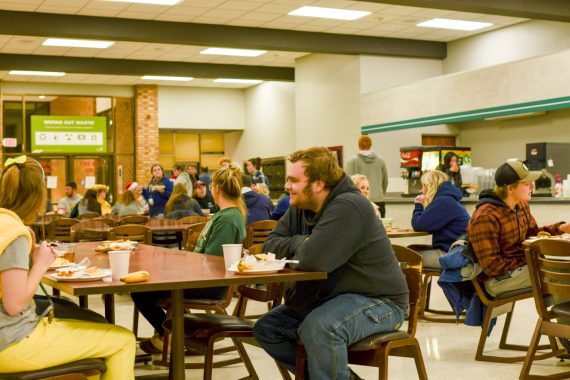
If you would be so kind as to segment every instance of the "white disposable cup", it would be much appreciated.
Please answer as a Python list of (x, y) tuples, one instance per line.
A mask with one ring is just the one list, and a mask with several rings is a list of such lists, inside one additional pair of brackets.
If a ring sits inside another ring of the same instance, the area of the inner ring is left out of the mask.
[(129, 263), (130, 259), (131, 251), (127, 250), (118, 250), (116, 251), (110, 251), (108, 252), (111, 270), (112, 272), (112, 280), (118, 280), (129, 273)]
[(222, 244), (224, 259), (224, 264), (226, 269), (229, 269), (230, 266), (235, 263), (238, 263), (241, 258), (242, 252), (242, 244)]
[(393, 218), (381, 218), (382, 222), (385, 228), (392, 228), (393, 222)]

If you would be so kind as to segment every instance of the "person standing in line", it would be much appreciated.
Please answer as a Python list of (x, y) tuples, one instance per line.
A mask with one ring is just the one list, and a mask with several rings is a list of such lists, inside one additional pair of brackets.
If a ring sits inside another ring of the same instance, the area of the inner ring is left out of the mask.
[(164, 177), (164, 170), (160, 164), (156, 164), (151, 166), (151, 172), (153, 176), (147, 188), (142, 188), (142, 194), (149, 204), (149, 213), (151, 218), (156, 217), (160, 215), (164, 215), (165, 210), (165, 206), (173, 190), (173, 184), (169, 179)]
[(188, 197), (191, 197), (193, 193), (193, 183), (188, 172), (185, 171), (184, 165), (180, 164), (174, 164), (172, 171), (173, 174), (171, 178), (174, 186), (178, 184), (183, 184), (187, 190)]
[(65, 185), (64, 189), (65, 193), (65, 197), (63, 197), (58, 201), (57, 212), (58, 214), (66, 216), (70, 213), (74, 206), (82, 199), (81, 195), (77, 193), (77, 184), (74, 182), (70, 182)]
[(379, 207), (380, 213), (383, 219), (386, 215), (384, 197), (387, 190), (388, 182), (388, 176), (386, 164), (384, 160), (371, 150), (372, 142), (370, 136), (364, 135), (358, 138), (359, 153), (355, 156), (349, 159), (346, 165), (345, 170), (348, 175), (361, 174), (366, 176), (369, 182), (370, 188), (370, 192), (369, 199)]
[(279, 259), (286, 257), (300, 262), (292, 267), (307, 271), (327, 271), (326, 280), (298, 282), (289, 287), (285, 296), (285, 303), (266, 313), (254, 324), (253, 335), (262, 348), (290, 371), (295, 372), (296, 348), (298, 338), (304, 344), (307, 354), (310, 379), (341, 379), (358, 378), (348, 367), (347, 347), (372, 334), (397, 330), (403, 322), (408, 305), (408, 290), (406, 282), (387, 235), (369, 202), (360, 192), (338, 164), (332, 152), (324, 147), (314, 147), (292, 153), (289, 159), (285, 189), (289, 192), (291, 207), (280, 220), (264, 245), (264, 252), (274, 252)]
[(192, 186), (198, 179), (198, 173), (197, 164), (192, 163), (187, 166), (187, 172), (189, 175), (191, 182), (192, 180)]

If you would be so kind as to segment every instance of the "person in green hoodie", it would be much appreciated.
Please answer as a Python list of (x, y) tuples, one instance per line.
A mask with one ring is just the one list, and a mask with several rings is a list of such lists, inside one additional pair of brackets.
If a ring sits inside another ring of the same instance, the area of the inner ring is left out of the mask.
[(88, 358), (105, 358), (107, 370), (102, 375), (101, 379), (134, 379), (135, 337), (130, 331), (115, 325), (67, 319), (53, 318), (49, 316), (37, 316), (33, 297), (43, 276), (55, 259), (55, 254), (44, 240), (38, 247), (34, 243), (35, 237), (26, 224), (31, 224), (45, 209), (46, 196), (45, 177), (41, 165), (34, 159), (24, 156), (6, 160), (0, 179), (0, 224), (3, 228), (0, 232), (0, 376), (15, 372), (38, 370)]

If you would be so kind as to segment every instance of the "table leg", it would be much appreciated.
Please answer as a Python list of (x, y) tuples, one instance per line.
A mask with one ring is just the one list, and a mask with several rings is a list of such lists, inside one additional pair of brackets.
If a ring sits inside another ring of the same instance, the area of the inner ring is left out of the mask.
[(110, 324), (115, 324), (115, 309), (114, 298), (114, 294), (104, 294), (103, 297), (104, 301), (105, 313), (105, 317)]
[(86, 296), (79, 296), (79, 299), (80, 307), (83, 308), (87, 309), (88, 307), (88, 296), (84, 295)]
[(171, 290), (172, 314), (171, 313), (172, 324), (171, 345), (172, 365), (170, 369), (171, 372), (169, 378), (176, 380), (181, 380), (185, 379), (185, 366), (184, 343), (184, 323), (183, 316), (184, 312), (183, 303), (183, 289)]

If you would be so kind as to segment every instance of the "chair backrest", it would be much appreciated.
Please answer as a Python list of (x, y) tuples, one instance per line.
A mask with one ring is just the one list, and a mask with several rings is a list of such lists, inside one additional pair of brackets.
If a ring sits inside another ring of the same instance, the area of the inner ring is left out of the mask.
[(110, 227), (105, 223), (101, 221), (88, 219), (89, 220), (80, 221), (71, 227), (71, 231), (72, 241), (76, 242), (95, 241), (102, 241), (106, 239)]
[(187, 230), (187, 237), (186, 241), (185, 250), (188, 251), (192, 252), (193, 251), (195, 247), (199, 237), (203, 229), (207, 223), (206, 222), (202, 222), (200, 223), (196, 223), (190, 226)]
[(417, 324), (422, 277), (422, 258), (420, 254), (408, 248), (394, 244), (392, 247), (405, 275), (409, 293), (409, 303), (408, 332), (411, 336), (415, 336), (415, 332)]
[(84, 213), (77, 216), (77, 219), (81, 220), (88, 219), (98, 218), (101, 217), (101, 214), (94, 212), (86, 212), (88, 213)]
[(72, 241), (71, 231), (71, 227), (79, 222), (79, 219), (69, 218), (54, 219), (49, 225), (48, 239), (52, 241), (68, 242)]
[(200, 223), (207, 222), (208, 220), (208, 218), (204, 216), (194, 215), (193, 216), (189, 216), (183, 217), (177, 220), (181, 223), (188, 224)]
[(553, 296), (559, 298), (566, 298), (570, 297), (570, 241), (562, 239), (539, 239), (534, 242), (526, 249), (525, 253), (537, 311), (540, 317), (544, 319), (552, 319), (544, 301), (544, 296)]
[(128, 215), (121, 217), (119, 220), (119, 225), (128, 224), (136, 224), (145, 225), (149, 220), (148, 216), (142, 215)]
[(267, 239), (270, 233), (271, 233), (278, 223), (278, 221), (272, 220), (264, 220), (249, 224), (247, 227), (247, 232), (244, 247), (248, 248), (253, 245), (259, 244), (263, 244)]
[(109, 239), (112, 240), (120, 239), (136, 241), (141, 242), (145, 244), (152, 244), (152, 231), (147, 227), (142, 225), (136, 224), (128, 224), (115, 227), (110, 229), (109, 234)]
[(119, 225), (119, 223), (117, 219), (114, 219), (108, 216), (106, 217), (104, 217), (96, 218), (97, 221), (100, 221), (106, 224), (110, 227), (115, 227)]

